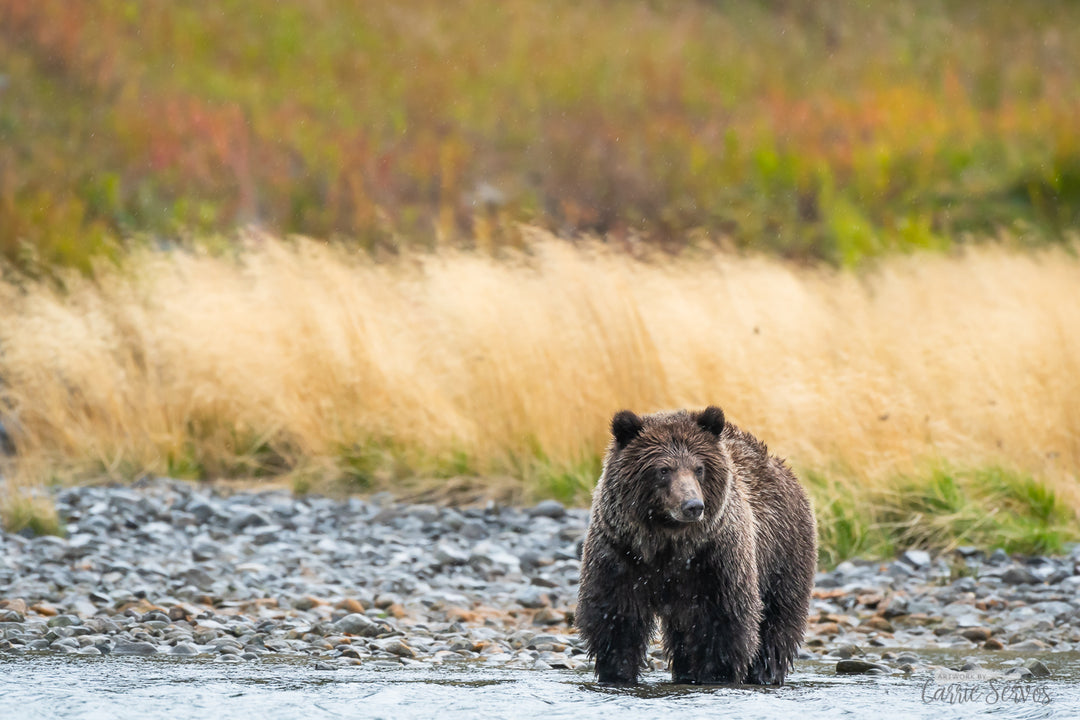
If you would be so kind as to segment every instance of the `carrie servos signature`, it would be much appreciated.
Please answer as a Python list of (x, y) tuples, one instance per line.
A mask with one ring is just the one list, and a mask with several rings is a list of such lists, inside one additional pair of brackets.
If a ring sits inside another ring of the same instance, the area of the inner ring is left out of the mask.
[(1030, 703), (1045, 704), (1052, 702), (1052, 698), (1046, 685), (1008, 678), (999, 672), (986, 670), (966, 671), (953, 671), (946, 669), (939, 669), (922, 685), (922, 699), (925, 704), (940, 702), (949, 704), (980, 703), (989, 705)]

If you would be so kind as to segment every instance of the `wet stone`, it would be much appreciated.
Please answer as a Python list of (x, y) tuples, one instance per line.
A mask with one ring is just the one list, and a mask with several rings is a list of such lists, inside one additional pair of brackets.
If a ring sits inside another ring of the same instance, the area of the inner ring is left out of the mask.
[(132, 655), (147, 656), (157, 654), (158, 650), (156, 646), (147, 642), (135, 642), (118, 640), (112, 649), (112, 654), (119, 655)]
[(1052, 674), (1045, 664), (1040, 659), (1029, 659), (1024, 663), (1023, 667), (1027, 669), (1034, 677), (1041, 678), (1048, 677)]
[(845, 659), (838, 662), (836, 666), (836, 672), (839, 674), (887, 674), (891, 672), (890, 668), (882, 664), (856, 659)]
[(846, 644), (848, 645), (842, 645), (836, 648), (832, 653), (835, 656), (843, 659), (847, 659), (863, 655), (863, 651), (856, 645)]
[(194, 656), (199, 654), (198, 648), (189, 643), (179, 643), (169, 649), (168, 654), (172, 655), (187, 656)]

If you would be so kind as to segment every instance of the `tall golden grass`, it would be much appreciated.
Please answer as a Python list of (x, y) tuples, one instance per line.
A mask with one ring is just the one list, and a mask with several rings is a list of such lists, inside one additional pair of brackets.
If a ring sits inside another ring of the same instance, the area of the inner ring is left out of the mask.
[(1023, 253), (989, 245), (957, 253), (896, 256), (861, 271), (798, 267), (770, 259), (712, 255), (643, 261), (596, 246), (574, 246), (528, 229), (529, 252), (499, 259), (456, 251), (381, 262), (318, 242), (251, 236), (239, 254), (136, 251), (119, 267), (100, 267), (93, 280), (72, 275), (62, 291), (48, 284), (0, 283), (0, 390), (5, 423), (17, 447), (15, 476), (31, 478), (190, 472), (209, 476), (263, 471), (283, 472), (306, 466), (342, 473), (342, 463), (374, 447), (391, 453), (412, 472), (423, 473), (457, 458), (476, 474), (519, 472), (535, 460), (568, 467), (595, 459), (607, 443), (607, 420), (620, 407), (643, 411), (715, 403), (801, 469), (828, 472), (849, 485), (873, 487), (941, 460), (960, 467), (997, 466), (1032, 474), (1080, 508), (1080, 260), (1062, 248)]

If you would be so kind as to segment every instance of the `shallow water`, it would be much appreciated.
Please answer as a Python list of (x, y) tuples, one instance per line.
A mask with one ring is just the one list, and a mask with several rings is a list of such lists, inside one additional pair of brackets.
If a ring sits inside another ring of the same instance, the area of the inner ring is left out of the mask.
[[(832, 661), (801, 661), (784, 688), (691, 687), (668, 684), (663, 673), (651, 673), (638, 688), (620, 689), (598, 686), (587, 676), (568, 671), (491, 669), (481, 667), (380, 669), (352, 667), (330, 671), (314, 669), (312, 661), (264, 660), (258, 663), (228, 664), (188, 659), (38, 655), (0, 656), (0, 718), (32, 719), (205, 718), (274, 720), (280, 718), (413, 718), (542, 717), (548, 720), (615, 715), (624, 720), (659, 717), (676, 711), (683, 717), (715, 716), (747, 718), (912, 718), (927, 719), (981, 717), (1020, 718), (1080, 718), (1080, 652), (1043, 655), (1042, 659), (1054, 674), (1051, 678), (1018, 683), (1044, 702), (1030, 699), (1020, 702), (994, 695), (986, 681), (971, 684), (977, 698), (954, 704), (923, 697), (934, 692), (927, 670), (908, 676), (837, 676)], [(918, 654), (926, 663), (956, 666), (964, 661), (965, 655), (922, 650)], [(1001, 668), (1020, 657), (1009, 653), (982, 654), (974, 657), (987, 668)]]

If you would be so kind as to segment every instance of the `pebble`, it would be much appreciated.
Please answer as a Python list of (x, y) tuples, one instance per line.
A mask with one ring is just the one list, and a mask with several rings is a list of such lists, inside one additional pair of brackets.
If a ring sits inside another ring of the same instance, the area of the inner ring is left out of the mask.
[[(592, 666), (572, 626), (587, 510), (547, 500), (525, 509), (488, 504), (455, 508), (399, 503), (386, 494), (340, 501), (316, 496), (296, 497), (281, 491), (221, 493), (209, 488), (159, 477), (132, 487), (77, 487), (56, 491), (56, 506), (69, 534), (64, 538), (0, 534), (0, 655), (30, 650), (95, 655), (201, 657), (227, 663), (255, 662), (269, 654), (309, 659), (314, 669), (334, 670), (352, 665), (394, 668), (466, 663), (591, 674)], [(1067, 557), (1013, 558), (1003, 552), (960, 548), (947, 559), (967, 569), (956, 577), (944, 559), (918, 549), (905, 550), (895, 561), (850, 560), (818, 575), (801, 659), (838, 658), (837, 673), (891, 673), (879, 656), (902, 670), (925, 669), (917, 654), (923, 648), (953, 647), (1038, 653), (1042, 657), (1080, 644), (1080, 548)], [(667, 667), (659, 647), (652, 645), (648, 661), (655, 670)], [(1032, 658), (1021, 669), (1039, 678), (1048, 668)]]

